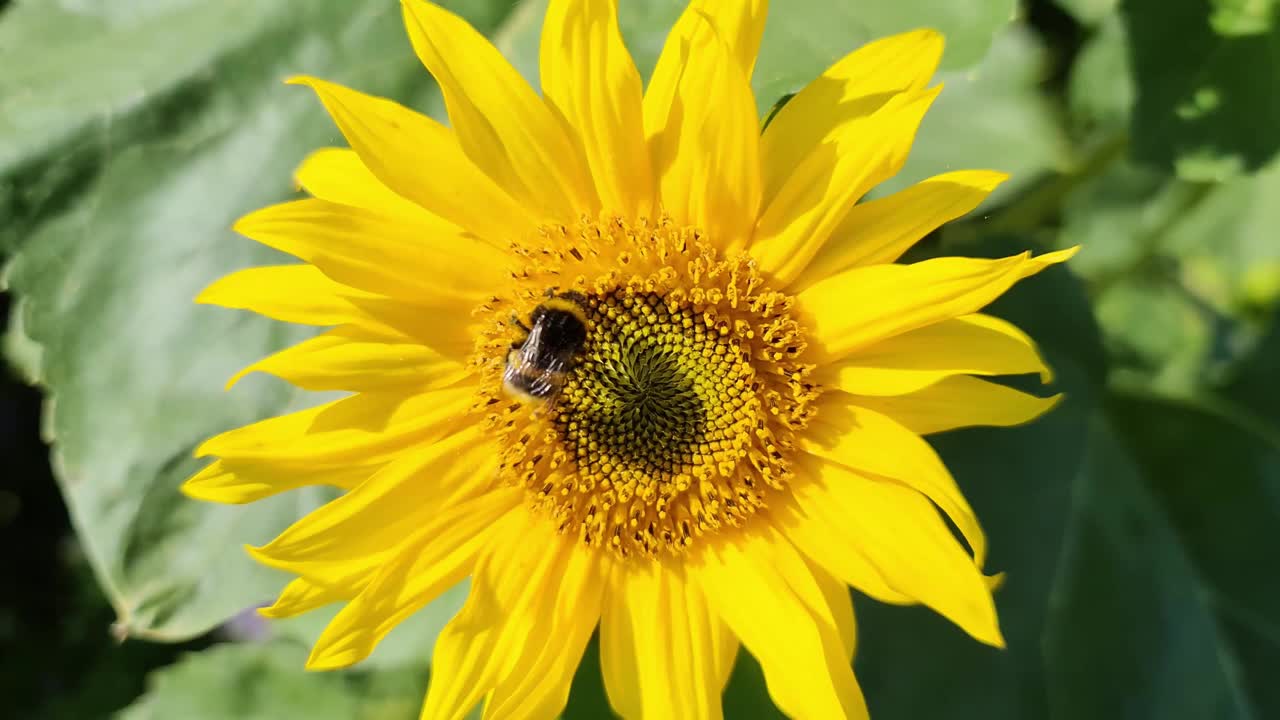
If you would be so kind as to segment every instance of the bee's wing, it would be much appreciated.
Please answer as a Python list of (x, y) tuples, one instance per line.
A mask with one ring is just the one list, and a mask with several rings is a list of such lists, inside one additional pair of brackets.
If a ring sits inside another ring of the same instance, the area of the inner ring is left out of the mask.
[(538, 377), (531, 384), (537, 393), (547, 393), (554, 390), (558, 390), (564, 375), (569, 369), (569, 362), (564, 358), (556, 356), (548, 359), (545, 367), (540, 369)]

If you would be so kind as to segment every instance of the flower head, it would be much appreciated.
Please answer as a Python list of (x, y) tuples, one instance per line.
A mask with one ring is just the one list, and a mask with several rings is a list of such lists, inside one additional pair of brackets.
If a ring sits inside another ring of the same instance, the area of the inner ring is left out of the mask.
[(437, 641), (424, 718), (459, 718), (484, 699), (487, 717), (554, 717), (564, 705), (575, 667), (597, 625), (608, 699), (623, 717), (719, 717), (719, 698), (740, 644), (760, 660), (777, 706), (798, 717), (865, 717), (866, 709), (851, 669), (855, 632), (848, 586), (887, 603), (925, 603), (981, 642), (1001, 646), (981, 527), (949, 473), (921, 435), (969, 425), (1011, 425), (1032, 419), (1055, 404), (976, 376), (1050, 372), (1026, 334), (979, 310), (1019, 280), (1066, 259), (1070, 252), (992, 260), (953, 258), (894, 264), (917, 239), (974, 208), (1005, 176), (993, 171), (952, 171), (880, 200), (857, 202), (870, 188), (897, 172), (937, 88), (926, 87), (943, 47), (936, 32), (915, 31), (868, 44), (834, 65), (781, 109), (763, 133), (749, 81), (764, 22), (764, 2), (694, 2), (674, 28), (646, 89), (622, 41), (611, 0), (551, 0), (541, 45), (541, 96), (465, 21), (423, 0), (403, 0), (412, 46), (444, 91), (451, 129), (392, 102), (312, 78), (293, 80), (314, 89), (351, 146), (317, 151), (297, 170), (298, 183), (313, 197), (252, 212), (236, 230), (304, 262), (235, 272), (206, 289), (199, 300), (333, 329), (249, 366), (307, 389), (350, 391), (349, 397), (215, 436), (196, 452), (216, 459), (183, 487), (195, 498), (240, 504), (304, 485), (332, 485), (346, 491), (251, 553), (297, 577), (264, 613), (276, 618), (345, 603), (316, 644), (308, 666), (323, 669), (357, 663), (399, 622), (466, 577), (471, 581), (467, 603)]

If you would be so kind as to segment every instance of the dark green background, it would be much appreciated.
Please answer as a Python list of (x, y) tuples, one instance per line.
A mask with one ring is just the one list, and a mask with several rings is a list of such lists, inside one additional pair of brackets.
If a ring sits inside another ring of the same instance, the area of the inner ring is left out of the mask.
[[(924, 609), (885, 607), (859, 598), (859, 673), (875, 718), (1280, 719), (1280, 326), (1273, 320), (1280, 287), (1280, 14), (1272, 0), (775, 0), (754, 84), (762, 111), (869, 38), (918, 26), (938, 26), (949, 38), (940, 78), (948, 86), (925, 122), (906, 169), (879, 194), (939, 172), (970, 167), (1005, 169), (1015, 177), (974, 214), (928, 238), (913, 254), (993, 255), (1082, 244), (1080, 256), (1015, 288), (992, 308), (1040, 341), (1068, 400), (1045, 419), (1015, 430), (962, 430), (933, 439), (990, 531), (992, 567), (1009, 575), (997, 598), (1009, 649), (990, 650)], [(304, 674), (301, 664), (323, 616), (268, 626), (226, 619), (271, 596), (285, 578), (248, 562), (238, 547), (265, 539), (324, 497), (305, 492), (244, 508), (219, 508), (183, 500), (175, 486), (196, 467), (189, 450), (210, 433), (317, 400), (256, 376), (223, 394), (224, 378), (257, 357), (306, 335), (299, 329), (189, 303), (197, 289), (227, 271), (273, 258), (227, 229), (237, 215), (290, 194), (289, 172), (310, 148), (342, 141), (309, 94), (278, 82), (297, 71), (329, 77), (439, 114), (440, 98), (403, 38), (396, 1), (278, 0), (0, 0), (0, 235), (9, 369), (0, 396), (0, 690), (6, 717), (155, 719), (414, 718), (425, 686), (431, 638), (461, 599), (457, 590), (397, 631), (365, 665), (343, 673)], [(540, 0), (457, 0), (453, 3), (535, 78)], [(676, 0), (621, 0), (623, 31), (646, 74), (681, 3)], [(755, 663), (743, 655), (724, 703), (729, 718), (776, 717)], [(607, 715), (594, 654), (581, 667), (566, 717), (595, 718)]]

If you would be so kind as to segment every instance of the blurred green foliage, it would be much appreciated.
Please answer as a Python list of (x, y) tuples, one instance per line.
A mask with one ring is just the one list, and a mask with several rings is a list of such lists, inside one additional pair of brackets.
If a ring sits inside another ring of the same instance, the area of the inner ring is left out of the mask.
[[(1079, 258), (1018, 287), (992, 308), (1040, 341), (1069, 399), (1043, 421), (1013, 430), (965, 430), (934, 439), (992, 536), (991, 567), (1009, 573), (997, 598), (1009, 649), (984, 648), (926, 610), (859, 603), (859, 674), (876, 718), (1280, 718), (1280, 693), (1272, 680), (1280, 661), (1280, 394), (1280, 328), (1273, 319), (1280, 290), (1280, 11), (1272, 0), (869, 0), (776, 0), (754, 80), (761, 112), (870, 37), (918, 26), (939, 26), (949, 37), (940, 79), (948, 86), (924, 124), (906, 169), (879, 194), (950, 169), (991, 166), (1016, 176), (978, 211), (929, 238), (915, 253), (983, 255), (1082, 244)], [(57, 643), (0, 616), (0, 636), (17, 654), (85, 656), (76, 686), (17, 695), (22, 717), (101, 717), (132, 700), (143, 670), (173, 659), (145, 641), (202, 638), (243, 609), (270, 600), (285, 578), (249, 562), (238, 546), (267, 539), (324, 497), (303, 492), (241, 509), (186, 502), (175, 488), (197, 465), (189, 450), (208, 434), (318, 400), (255, 377), (224, 395), (221, 382), (247, 362), (302, 337), (304, 330), (189, 303), (196, 290), (233, 268), (272, 261), (273, 254), (231, 234), (230, 222), (243, 212), (291, 195), (290, 171), (309, 149), (342, 141), (311, 96), (278, 83), (297, 71), (328, 77), (441, 114), (441, 99), (408, 47), (394, 0), (355, 3), (290, 0), (21, 0), (0, 8), (0, 246), (13, 307), (3, 348), (16, 373), (45, 392), (44, 430), (85, 564), (102, 590), (76, 590)], [(396, 632), (367, 665), (345, 674), (305, 675), (300, 666), (323, 615), (275, 625), (266, 641), (198, 649), (158, 671), (121, 718), (413, 718), (422, 695), (432, 637), (461, 601), (461, 587)], [(457, 0), (451, 4), (492, 36), (528, 78), (535, 79), (542, 0)], [(682, 1), (622, 0), (621, 21), (642, 72), (648, 73)], [(727, 717), (775, 717), (755, 661), (743, 655), (725, 700)], [(597, 718), (608, 714), (592, 649), (578, 674), (566, 717)], [(110, 603), (123, 648), (107, 644), (105, 620)], [(0, 511), (0, 528), (26, 526)]]

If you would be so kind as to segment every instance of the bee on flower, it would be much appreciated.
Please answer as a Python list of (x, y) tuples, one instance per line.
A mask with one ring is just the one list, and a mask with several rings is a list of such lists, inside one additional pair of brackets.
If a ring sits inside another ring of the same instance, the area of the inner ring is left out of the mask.
[(1034, 419), (1056, 403), (981, 378), (1050, 371), (1026, 334), (981, 310), (1015, 283), (1071, 256), (1073, 250), (992, 260), (950, 257), (900, 264), (902, 253), (935, 228), (974, 209), (1006, 176), (992, 170), (951, 171), (879, 200), (859, 200), (901, 168), (921, 119), (941, 88), (928, 86), (944, 41), (925, 29), (874, 41), (844, 57), (777, 111), (763, 133), (750, 80), (765, 21), (765, 1), (694, 1), (673, 28), (646, 88), (623, 43), (613, 0), (550, 0), (540, 48), (541, 95), (468, 23), (426, 0), (404, 0), (404, 17), (414, 49), (443, 91), (450, 128), (393, 102), (307, 76), (292, 80), (315, 91), (350, 146), (315, 151), (296, 172), (310, 198), (253, 211), (235, 226), (241, 234), (297, 257), (301, 263), (241, 270), (206, 288), (199, 301), (332, 329), (249, 366), (307, 389), (349, 391), (342, 399), (217, 435), (196, 451), (213, 461), (183, 486), (190, 497), (240, 504), (303, 486), (330, 485), (345, 491), (251, 554), (296, 576), (264, 614), (284, 618), (337, 602), (343, 607), (316, 642), (307, 667), (326, 670), (358, 663), (400, 622), (464, 579), (471, 580), (467, 603), (437, 639), (422, 717), (460, 719), (483, 701), (485, 718), (556, 718), (589, 639), (598, 627), (602, 672), (611, 707), (624, 718), (719, 718), (723, 688), (740, 649), (760, 660), (772, 699), (785, 714), (803, 718), (868, 717), (851, 665), (856, 636), (849, 587), (883, 602), (926, 604), (980, 642), (1002, 647), (982, 526), (924, 434), (973, 425), (1013, 425)]

